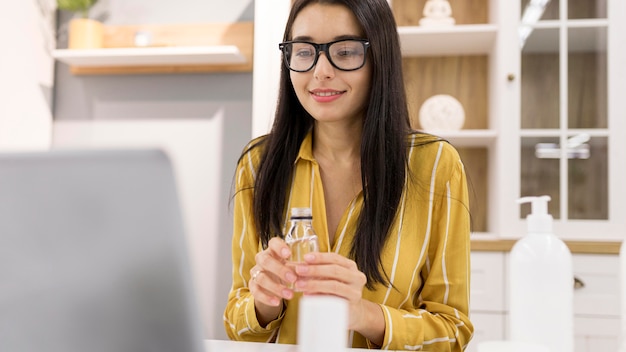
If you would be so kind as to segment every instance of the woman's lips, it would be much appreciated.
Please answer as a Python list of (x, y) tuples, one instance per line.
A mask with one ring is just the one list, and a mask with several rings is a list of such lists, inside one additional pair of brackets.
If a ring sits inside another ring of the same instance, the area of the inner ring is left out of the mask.
[(326, 103), (334, 101), (341, 97), (345, 92), (346, 91), (326, 90), (311, 90), (310, 93), (314, 100), (321, 103)]

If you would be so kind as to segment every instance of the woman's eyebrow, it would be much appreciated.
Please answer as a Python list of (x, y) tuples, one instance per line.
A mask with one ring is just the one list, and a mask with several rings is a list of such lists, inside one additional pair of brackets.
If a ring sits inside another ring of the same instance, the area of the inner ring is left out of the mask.
[[(348, 39), (358, 39), (362, 38), (362, 36), (356, 35), (342, 35), (334, 37), (332, 41)], [(292, 39), (292, 41), (302, 41), (315, 42), (311, 36), (297, 36)]]

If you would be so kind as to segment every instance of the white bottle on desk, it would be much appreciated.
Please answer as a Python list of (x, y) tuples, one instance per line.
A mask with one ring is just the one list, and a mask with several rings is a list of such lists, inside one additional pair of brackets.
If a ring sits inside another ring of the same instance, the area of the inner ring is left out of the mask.
[(564, 242), (552, 233), (552, 216), (547, 212), (549, 196), (521, 198), (518, 203), (531, 203), (532, 209), (527, 218), (528, 234), (516, 242), (510, 253), (510, 340), (539, 344), (548, 347), (551, 352), (574, 352), (573, 307), (573, 273), (571, 252)]
[(620, 253), (620, 269), (621, 293), (621, 341), (621, 345), (620, 352), (626, 352), (626, 239), (624, 239), (621, 246)]

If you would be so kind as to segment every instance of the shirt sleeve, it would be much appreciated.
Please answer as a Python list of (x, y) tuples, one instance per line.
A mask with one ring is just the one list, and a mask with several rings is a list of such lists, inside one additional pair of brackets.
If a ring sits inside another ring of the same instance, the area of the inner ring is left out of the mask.
[(433, 222), (428, 247), (427, 263), (420, 272), (423, 283), (420, 291), (415, 294), (413, 305), (414, 309), (397, 309), (381, 304), (386, 324), (386, 329), (382, 349), (397, 350), (428, 350), (461, 352), (466, 348), (473, 334), (473, 326), (469, 319), (470, 247), (470, 217), (467, 185), (464, 167), (454, 148), (446, 144), (448, 148), (444, 148), (444, 153), (437, 171), (437, 193), (443, 192), (434, 203), (432, 211)]
[(274, 321), (270, 322), (267, 326), (262, 327), (257, 320), (253, 297), (249, 290), (248, 285), (250, 278), (250, 270), (255, 264), (255, 254), (261, 250), (261, 244), (253, 219), (253, 189), (255, 177), (255, 165), (257, 165), (253, 152), (249, 151), (244, 154), (237, 167), (234, 194), (234, 220), (232, 244), (232, 284), (224, 314), (224, 324), (227, 334), (231, 340), (238, 340), (260, 342), (269, 342), (274, 340), (283, 317), (283, 313)]

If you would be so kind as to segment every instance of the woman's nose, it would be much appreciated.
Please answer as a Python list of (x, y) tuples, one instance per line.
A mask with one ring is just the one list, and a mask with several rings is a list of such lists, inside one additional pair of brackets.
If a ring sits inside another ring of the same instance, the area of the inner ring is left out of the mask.
[(334, 77), (335, 70), (325, 53), (320, 53), (318, 60), (314, 68), (314, 77), (319, 80), (325, 80), (330, 79)]

